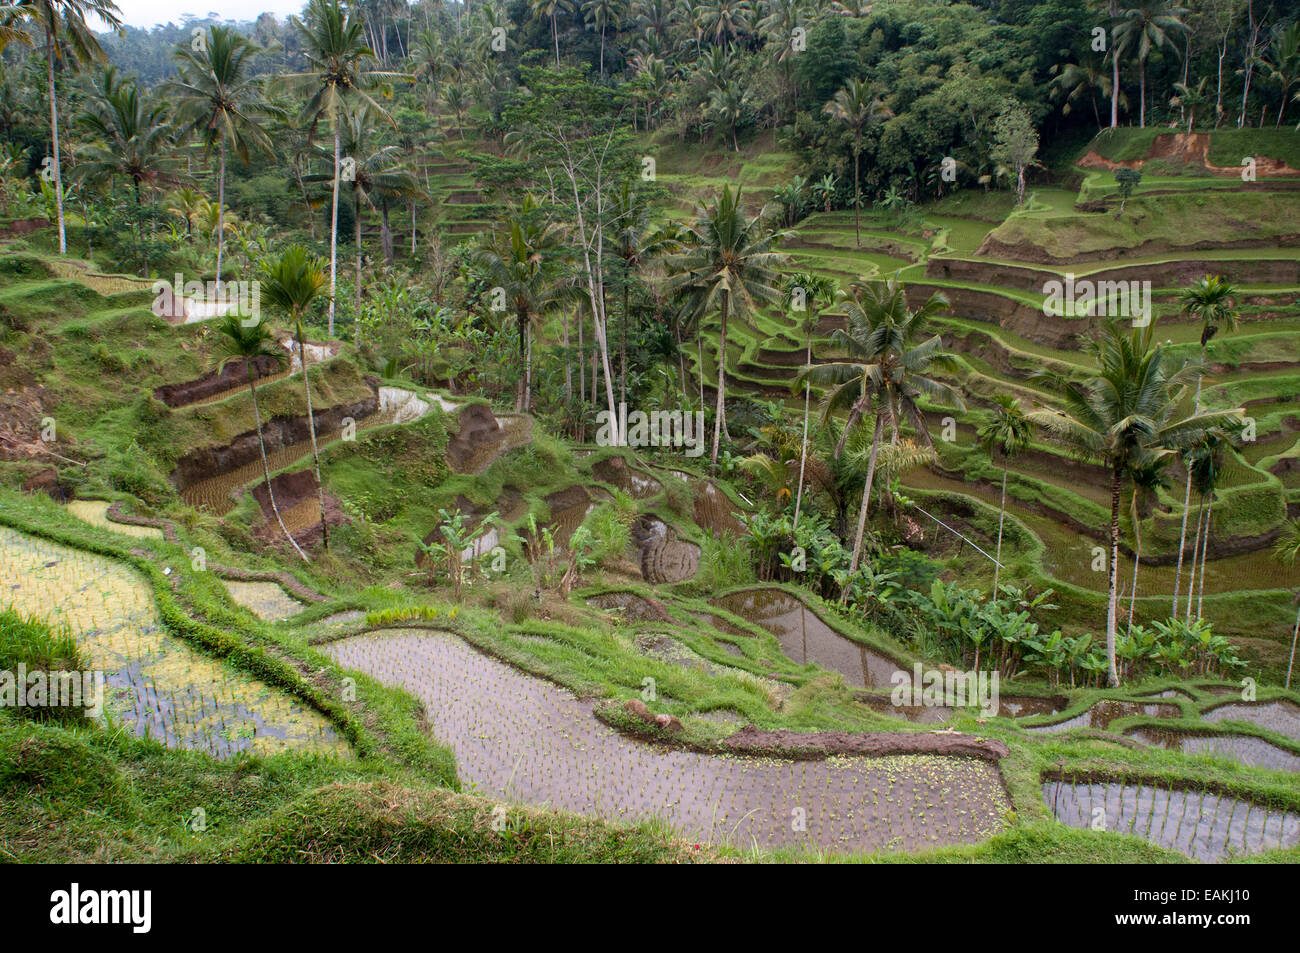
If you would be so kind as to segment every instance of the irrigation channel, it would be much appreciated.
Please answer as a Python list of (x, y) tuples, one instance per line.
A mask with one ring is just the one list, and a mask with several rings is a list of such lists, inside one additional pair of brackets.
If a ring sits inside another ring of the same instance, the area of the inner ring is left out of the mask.
[(930, 755), (906, 755), (798, 760), (704, 753), (639, 742), (594, 718), (594, 703), (479, 652), (451, 633), (403, 628), (357, 635), (323, 646), (340, 664), (402, 687), (422, 701), (435, 736), (454, 748), (461, 780), (492, 796), (624, 822), (661, 817), (687, 838), (766, 847), (805, 846), (846, 851), (907, 850), (978, 841), (1002, 829), (1011, 806), (996, 766), (980, 759)]
[(287, 750), (314, 751), (345, 758), (351, 750), (326, 718), (290, 695), (204, 655), (164, 631), (148, 587), (134, 571), (111, 560), (0, 526), (0, 579), (4, 580), (0, 603), (13, 606), (19, 613), (41, 617), (56, 626), (66, 625), (80, 647), (83, 666), (105, 675), (105, 715), (140, 736), (154, 738), (170, 746), (195, 749), (223, 758), (242, 752), (270, 754)]

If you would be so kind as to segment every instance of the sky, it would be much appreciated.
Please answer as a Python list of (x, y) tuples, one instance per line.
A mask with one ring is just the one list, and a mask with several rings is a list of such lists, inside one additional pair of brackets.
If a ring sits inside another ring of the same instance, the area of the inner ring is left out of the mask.
[(271, 12), (281, 19), (291, 14), (300, 13), (307, 0), (220, 0), (219, 4), (210, 0), (115, 0), (127, 25), (140, 28), (148, 28), (169, 22), (180, 24), (184, 14), (192, 14), (197, 17), (213, 16), (222, 20), (252, 21), (263, 12)]

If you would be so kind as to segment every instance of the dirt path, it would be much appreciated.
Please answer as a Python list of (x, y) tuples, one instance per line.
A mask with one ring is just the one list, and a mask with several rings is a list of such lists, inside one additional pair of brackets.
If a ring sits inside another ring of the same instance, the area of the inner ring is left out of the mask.
[(406, 689), (424, 703), (435, 736), (455, 749), (460, 780), (494, 796), (627, 822), (661, 816), (687, 837), (769, 847), (804, 845), (848, 851), (905, 850), (978, 841), (1003, 828), (1003, 815), (1011, 807), (995, 765), (980, 760), (929, 755), (894, 755), (878, 758), (846, 757), (806, 760), (706, 754), (651, 746), (626, 737), (593, 717), (593, 703), (484, 655), (450, 633), (421, 630), (391, 630), (352, 637), (324, 647), (340, 663)]

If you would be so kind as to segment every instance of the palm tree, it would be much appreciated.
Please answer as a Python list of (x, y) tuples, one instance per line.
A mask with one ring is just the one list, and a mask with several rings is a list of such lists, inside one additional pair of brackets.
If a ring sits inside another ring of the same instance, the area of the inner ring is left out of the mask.
[(285, 360), (285, 353), (271, 333), (265, 322), (255, 321), (246, 325), (246, 319), (232, 312), (222, 317), (216, 327), (218, 334), (217, 353), (221, 358), (219, 370), (223, 370), (231, 361), (244, 360), (247, 369), (250, 394), (255, 414), (256, 429), (269, 499), (278, 523), (293, 547), (304, 561), (310, 562), (284, 523), (275, 499), (264, 440), (253, 364), (260, 358), (268, 358), (282, 366)]
[[(1205, 275), (1193, 285), (1180, 291), (1178, 295), (1182, 313), (1202, 321), (1200, 364), (1203, 369), (1206, 360), (1208, 344), (1223, 326), (1232, 331), (1236, 329), (1240, 314), (1235, 305), (1236, 288), (1219, 276)], [(1192, 487), (1192, 472), (1188, 466), (1180, 539), (1171, 617), (1177, 617), (1177, 612)], [(1199, 413), (1203, 376), (1197, 376), (1194, 409)]]
[(1172, 41), (1174, 34), (1187, 33), (1190, 29), (1178, 18), (1187, 12), (1184, 8), (1172, 6), (1165, 0), (1139, 0), (1138, 4), (1119, 13), (1119, 23), (1114, 32), (1115, 49), (1113, 54), (1117, 57), (1135, 47), (1139, 68), (1140, 92), (1140, 127), (1145, 127), (1146, 81), (1146, 63), (1152, 49), (1159, 49), (1167, 45), (1178, 55), (1178, 48)]
[[(1282, 533), (1275, 544), (1274, 554), (1276, 561), (1292, 567), (1300, 556), (1300, 519), (1291, 519), (1284, 525)], [(1296, 652), (1297, 639), (1300, 638), (1300, 610), (1298, 610), (1295, 625), (1285, 686), (1289, 691)]]
[(105, 63), (105, 55), (95, 35), (86, 22), (87, 15), (97, 18), (111, 31), (121, 27), (120, 9), (110, 0), (18, 0), (14, 10), (37, 25), (45, 39), (48, 100), (60, 254), (66, 254), (66, 243), (58, 118), (55, 84), (55, 62), (62, 60), (75, 67), (92, 62)]
[(310, 0), (304, 21), (292, 18), (310, 68), (304, 72), (286, 75), (284, 79), (291, 87), (311, 94), (302, 114), (309, 122), (309, 141), (322, 118), (333, 130), (334, 140), (328, 333), (333, 336), (336, 298), (338, 206), (341, 158), (341, 128), (345, 104), (358, 101), (372, 107), (376, 116), (392, 120), (368, 91), (405, 77), (398, 73), (371, 70), (365, 65), (376, 56), (363, 40), (366, 25), (351, 11), (345, 13), (338, 0)]
[(1223, 453), (1226, 440), (1222, 433), (1211, 431), (1187, 453), (1189, 471), (1199, 499), (1198, 519), (1193, 549), (1193, 559), (1189, 577), (1188, 595), (1185, 618), (1190, 624), (1192, 611), (1193, 591), (1196, 587), (1198, 551), (1200, 562), (1200, 594), (1197, 598), (1197, 618), (1200, 618), (1200, 608), (1203, 596), (1204, 573), (1217, 483), (1223, 471)]
[(1001, 497), (993, 592), (993, 598), (997, 597), (1001, 564), (1001, 558), (1005, 511), (1006, 488), (1009, 462), (1029, 448), (1033, 437), (1033, 424), (1021, 408), (1018, 399), (1008, 394), (1000, 393), (992, 395), (994, 404), (989, 412), (987, 421), (977, 434), (981, 445), (991, 459), (998, 453), (1002, 459)]
[[(80, 117), (80, 124), (96, 138), (80, 150), (80, 161), (71, 176), (78, 181), (111, 182), (120, 176), (131, 182), (137, 208), (143, 207), (143, 188), (178, 183), (177, 162), (172, 150), (171, 128), (163, 104), (148, 102), (135, 82), (120, 80), (115, 67), (110, 66), (104, 72), (86, 111)], [(147, 253), (141, 269), (148, 274)], [(140, 226), (137, 221), (136, 230), (138, 236)]]
[[(788, 275), (784, 287), (787, 310), (800, 305), (807, 315), (804, 321), (806, 341), (806, 365), (812, 365), (811, 338), (818, 323), (821, 311), (836, 302), (840, 295), (838, 280), (830, 276), (808, 272), (796, 272)], [(793, 529), (797, 530), (801, 508), (807, 457), (811, 388), (811, 381), (804, 381), (805, 399), (800, 457), (800, 466)], [(802, 295), (802, 300), (796, 302), (796, 295)]]
[(613, 199), (611, 224), (615, 253), (622, 263), (622, 318), (620, 336), (620, 401), (625, 404), (627, 399), (627, 332), (630, 321), (629, 297), (633, 276), (659, 258), (681, 247), (677, 237), (678, 228), (673, 224), (663, 227), (652, 224), (652, 206), (647, 196), (629, 180), (624, 182)]
[(956, 363), (938, 335), (925, 336), (935, 315), (948, 308), (948, 299), (941, 293), (934, 293), (920, 308), (909, 309), (903, 285), (895, 277), (853, 286), (846, 301), (847, 325), (833, 332), (830, 343), (845, 354), (846, 360), (805, 366), (798, 379), (831, 388), (824, 405), (823, 422), (835, 411), (848, 410), (848, 417), (834, 455), (839, 455), (849, 434), (874, 407), (874, 430), (849, 573), (856, 572), (861, 552), (872, 487), (885, 424), (891, 429), (891, 444), (899, 440), (901, 419), (911, 424), (924, 447), (933, 445), (917, 398), (923, 396), (945, 405), (964, 409), (964, 402), (956, 389), (929, 376), (933, 370), (956, 371)]
[(1205, 87), (1209, 77), (1202, 77), (1198, 84), (1194, 86), (1180, 82), (1174, 84), (1175, 94), (1170, 100), (1170, 105), (1179, 108), (1186, 116), (1187, 130), (1190, 134), (1194, 129), (1195, 117), (1198, 110), (1208, 102), (1208, 96), (1205, 92)]
[(1163, 348), (1151, 346), (1154, 322), (1125, 336), (1117, 322), (1111, 322), (1091, 347), (1098, 361), (1095, 375), (1085, 382), (1065, 382), (1060, 391), (1061, 410), (1045, 409), (1030, 412), (1029, 419), (1055, 432), (1078, 456), (1104, 465), (1111, 474), (1111, 518), (1109, 532), (1107, 651), (1110, 684), (1118, 687), (1119, 679), (1115, 660), (1121, 496), (1123, 481), (1136, 468), (1193, 445), (1212, 429), (1240, 421), (1240, 411), (1197, 413), (1182, 418), (1178, 409), (1199, 368), (1188, 363), (1171, 372)]
[(720, 314), (717, 391), (711, 468), (716, 469), (722, 431), (725, 427), (726, 352), (728, 320), (731, 312), (744, 317), (758, 301), (774, 304), (781, 297), (776, 286), (783, 257), (775, 249), (786, 234), (769, 228), (764, 209), (751, 219), (745, 215), (741, 188), (734, 192), (726, 185), (708, 204), (697, 207), (695, 221), (683, 230), (681, 239), (685, 249), (670, 265), (672, 275), (667, 284), (669, 293), (681, 293), (695, 314), (700, 315), (717, 308)]
[(530, 11), (535, 19), (549, 18), (553, 38), (555, 61), (556, 66), (560, 66), (560, 56), (558, 44), (558, 38), (557, 17), (563, 13), (572, 14), (574, 8), (572, 0), (528, 0)]
[(527, 214), (512, 217), (506, 232), (474, 255), (475, 264), (482, 270), (487, 284), (504, 292), (506, 306), (514, 312), (517, 321), (520, 361), (523, 372), (517, 393), (516, 410), (528, 413), (531, 405), (531, 346), (529, 330), (533, 320), (570, 298), (569, 287), (563, 284), (558, 273), (558, 234), (551, 224), (526, 225)]
[(860, 159), (863, 137), (865, 129), (894, 114), (874, 95), (870, 85), (866, 82), (854, 78), (849, 80), (824, 107), (823, 111), (835, 122), (850, 130), (853, 137), (855, 207), (855, 229), (857, 246), (861, 247), (860, 226)]
[(1280, 26), (1274, 29), (1271, 46), (1271, 54), (1262, 58), (1261, 62), (1273, 84), (1277, 86), (1281, 94), (1277, 120), (1275, 126), (1280, 128), (1292, 87), (1300, 80), (1300, 21), (1295, 21), (1284, 28)]
[[(362, 241), (363, 205), (375, 209), (374, 197), (379, 197), (385, 202), (385, 257), (391, 256), (391, 241), (388, 237), (386, 209), (388, 201), (413, 198), (421, 194), (418, 182), (413, 173), (403, 166), (403, 151), (398, 145), (380, 145), (374, 141), (373, 130), (368, 126), (370, 107), (363, 103), (342, 117), (342, 130), (337, 136), (342, 151), (351, 161), (348, 185), (352, 195), (355, 263), (354, 294), (354, 344), (360, 346), (362, 275)], [(327, 176), (314, 174), (302, 177), (305, 183), (325, 182)]]
[(1155, 499), (1159, 488), (1167, 486), (1167, 468), (1170, 457), (1153, 455), (1144, 460), (1139, 455), (1128, 473), (1132, 487), (1130, 500), (1130, 517), (1134, 538), (1134, 555), (1128, 619), (1128, 633), (1132, 632), (1135, 612), (1140, 563), (1142, 554), (1141, 513), (1144, 503)]
[(316, 433), (302, 321), (303, 316), (321, 294), (326, 282), (324, 273), (318, 262), (301, 245), (290, 245), (278, 259), (264, 263), (261, 284), (261, 294), (270, 306), (279, 308), (287, 314), (294, 327), (307, 405), (314, 471), (318, 487), (321, 516), (322, 541), (325, 549), (329, 548), (323, 485), (321, 477)]
[(703, 0), (696, 12), (697, 20), (702, 35), (716, 45), (732, 45), (742, 36), (748, 33), (751, 27), (753, 9), (748, 0)]
[(176, 102), (176, 118), (183, 134), (195, 134), (201, 137), (208, 157), (215, 145), (218, 155), (218, 208), (216, 282), (221, 282), (224, 244), (224, 190), (226, 175), (227, 150), (231, 148), (246, 165), (253, 151), (271, 153), (272, 142), (259, 120), (281, 113), (264, 99), (261, 82), (249, 76), (249, 63), (262, 49), (228, 27), (214, 26), (209, 29), (206, 41), (197, 51), (192, 44), (181, 44), (173, 55), (179, 65), (179, 78), (166, 85), (167, 95)]
[(1070, 115), (1074, 103), (1087, 97), (1093, 109), (1095, 119), (1099, 129), (1103, 127), (1096, 94), (1100, 93), (1103, 99), (1110, 95), (1111, 78), (1107, 75), (1104, 62), (1093, 56), (1086, 56), (1081, 63), (1067, 63), (1060, 67), (1060, 73), (1053, 79), (1052, 84), (1064, 92), (1066, 101), (1062, 108), (1063, 115)]
[(600, 45), (599, 64), (600, 76), (605, 76), (604, 55), (607, 29), (612, 25), (617, 32), (619, 22), (626, 12), (626, 0), (582, 0), (581, 11), (584, 17), (589, 20), (593, 27), (599, 30), (601, 39)]

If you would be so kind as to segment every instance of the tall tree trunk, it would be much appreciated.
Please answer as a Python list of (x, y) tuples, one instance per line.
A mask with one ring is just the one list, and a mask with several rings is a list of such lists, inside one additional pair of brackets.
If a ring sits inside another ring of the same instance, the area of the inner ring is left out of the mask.
[(566, 309), (561, 309), (562, 325), (562, 340), (565, 357), (565, 403), (567, 409), (572, 407), (572, 357), (569, 350), (570, 344), (569, 316)]
[[(799, 479), (796, 498), (796, 506), (792, 530), (797, 531), (801, 509), (801, 504), (805, 473), (808, 437), (810, 402), (810, 381), (805, 381), (805, 399), (800, 459)], [(811, 337), (812, 329), (816, 322), (815, 311), (808, 326), (806, 341), (806, 364), (811, 366)]]
[(622, 323), (620, 331), (620, 404), (625, 406), (627, 399), (627, 326), (629, 318), (629, 289), (627, 285), (629, 275), (625, 272), (622, 302)]
[(1145, 128), (1145, 74), (1146, 60), (1144, 56), (1139, 61), (1140, 99), (1140, 128)]
[[(1112, 64), (1112, 83), (1110, 128), (1118, 127), (1118, 98), (1121, 92), (1118, 52), (1113, 45), (1113, 28), (1109, 31), (1110, 37), (1110, 53)], [(1108, 7), (1108, 13), (1113, 25), (1113, 21), (1118, 13), (1118, 5), (1117, 0), (1109, 0)]]
[(305, 354), (305, 342), (300, 314), (295, 319), (296, 336), (298, 345), (299, 359), (301, 365), (307, 406), (314, 473), (318, 486), (318, 498), (320, 509), (320, 524), (324, 549), (328, 552), (329, 546), (326, 516), (325, 498), (320, 468), (317, 438), (314, 422), (314, 413), (309, 379), (308, 364)]
[(216, 286), (219, 293), (221, 289), (224, 242), (224, 187), (226, 167), (226, 142), (223, 134), (220, 139), (219, 150), (218, 205), (217, 243)]
[(274, 514), (283, 532), (295, 550), (306, 563), (311, 561), (300, 547), (283, 522), (274, 494), (264, 440), (252, 362), (246, 359), (246, 366), (249, 378), (249, 386), (253, 405), (260, 452), (269, 499)]
[(386, 265), (392, 266), (394, 257), (393, 237), (389, 222), (389, 210), (387, 197), (381, 203), (381, 245)]
[[(1192, 481), (1191, 469), (1189, 464), (1187, 476), (1179, 540), (1179, 548), (1171, 614), (1171, 619), (1176, 619), (1178, 614), (1178, 603), (1185, 546)], [(1201, 391), (1202, 375), (1198, 375), (1194, 414), (1198, 414)], [(1206, 347), (1203, 343), (1201, 350), (1201, 364), (1204, 365), (1206, 354)]]
[(1116, 665), (1116, 644), (1118, 585), (1117, 573), (1118, 567), (1120, 507), (1123, 470), (1121, 465), (1117, 464), (1113, 468), (1111, 494), (1110, 548), (1108, 574), (1107, 655), (1109, 684), (1113, 687), (1118, 687), (1120, 683)]
[(558, 45), (558, 35), (555, 12), (552, 12), (551, 17), (551, 21), (555, 54), (555, 59), (556, 67), (558, 68), (560, 64), (560, 59)]
[(1127, 629), (1130, 636), (1132, 632), (1138, 583), (1140, 562), (1142, 546), (1141, 537), (1140, 515), (1138, 511), (1137, 487), (1135, 486), (1132, 500), (1131, 517), (1134, 534), (1134, 563), (1130, 597), (1130, 606)]
[(330, 283), (328, 313), (328, 335), (333, 338), (335, 319), (337, 263), (337, 236), (340, 168), (340, 132), (338, 127), (339, 117), (335, 117), (333, 161), (334, 162), (332, 196), (330, 253)]
[(360, 348), (361, 321), (362, 255), (361, 232), (361, 203), (359, 190), (354, 187), (354, 231), (355, 253), (355, 282), (354, 331), (354, 345)]
[(855, 138), (854, 157), (855, 205), (855, 238), (857, 247), (861, 248), (860, 223), (860, 209), (861, 203), (860, 180), (860, 143)]
[(1295, 626), (1293, 630), (1293, 640), (1289, 660), (1285, 688), (1289, 691), (1292, 677), (1297, 644), (1297, 640), (1300, 639), (1300, 610), (1298, 608)]
[[(868, 463), (868, 470), (864, 485), (862, 503), (860, 509), (854, 546), (850, 567), (851, 576), (857, 570), (863, 543), (871, 493), (880, 442), (883, 430), (884, 413), (877, 413), (875, 422), (872, 445)], [(847, 600), (847, 585), (841, 595), (841, 604)]]
[(1004, 460), (1003, 474), (1001, 485), (1001, 497), (997, 544), (995, 558), (995, 575), (992, 598), (996, 599), (998, 595), (1001, 564), (1001, 558), (1005, 511), (1005, 503), (1008, 466)]
[(1198, 510), (1195, 535), (1192, 552), (1192, 560), (1189, 572), (1189, 583), (1187, 593), (1186, 607), (1184, 613), (1184, 620), (1190, 624), (1192, 606), (1195, 588), (1197, 561), (1201, 545), (1202, 529), (1205, 502), (1202, 494)]
[(529, 372), (528, 333), (528, 319), (527, 310), (517, 309), (517, 325), (518, 331), (519, 353), (521, 364), (521, 376), (516, 401), (516, 412), (524, 412), (527, 402)]
[(1207, 558), (1214, 503), (1214, 498), (1211, 494), (1209, 505), (1207, 509), (1201, 555), (1201, 563), (1199, 576), (1196, 617), (1200, 621), (1202, 615), (1205, 569)]
[(725, 407), (725, 374), (728, 310), (729, 300), (728, 294), (724, 291), (722, 301), (718, 376), (715, 415), (715, 424), (711, 460), (711, 473), (716, 473)]
[(66, 239), (61, 171), (60, 143), (59, 138), (54, 66), (55, 46), (53, 37), (48, 31), (46, 35), (47, 63), (47, 81), (50, 115), (57, 216), (57, 222), (59, 238), (59, 254), (66, 254)]

